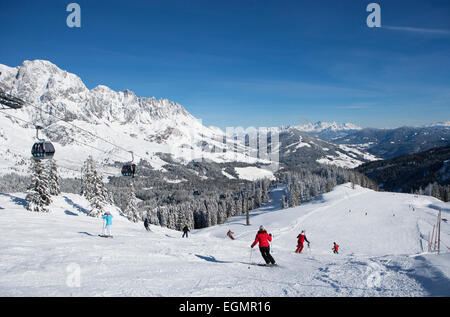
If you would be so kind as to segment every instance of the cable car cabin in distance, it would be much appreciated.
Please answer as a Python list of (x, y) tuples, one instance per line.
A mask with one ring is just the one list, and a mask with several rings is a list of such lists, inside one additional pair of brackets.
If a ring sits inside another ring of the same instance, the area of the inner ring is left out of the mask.
[(200, 196), (201, 194), (200, 190), (194, 190), (193, 195), (196, 197)]
[(49, 159), (53, 157), (55, 153), (55, 149), (52, 143), (44, 141), (45, 142), (38, 142), (33, 145), (32, 148), (31, 152), (33, 157), (37, 159)]
[(0, 105), (2, 106), (1, 110), (8, 109), (19, 109), (23, 107), (24, 103), (24, 101), (7, 93), (0, 89)]
[(129, 177), (133, 177), (134, 178), (136, 174), (137, 170), (137, 168), (136, 164), (125, 164), (122, 168), (121, 172), (123, 176)]

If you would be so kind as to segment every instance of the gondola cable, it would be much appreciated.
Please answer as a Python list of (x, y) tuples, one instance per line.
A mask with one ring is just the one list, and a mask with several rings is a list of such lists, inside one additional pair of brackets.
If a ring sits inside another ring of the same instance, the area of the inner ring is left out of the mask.
[[(124, 158), (106, 151), (93, 146), (89, 144), (83, 142), (72, 137), (68, 135), (65, 135), (73, 141), (83, 145), (94, 149), (107, 154), (111, 156), (113, 156), (123, 161), (127, 161), (127, 159), (124, 159)], [(9, 116), (13, 117), (18, 120), (22, 121), (30, 125), (35, 126), (35, 124), (31, 122), (20, 118), (15, 116), (8, 113), (5, 113), (4, 112), (0, 110), (0, 112), (4, 113), (5, 114), (5, 116)], [(45, 127), (47, 128), (42, 128), (42, 130), (49, 129), (49, 127)]]
[[(78, 165), (77, 162), (69, 160), (70, 159), (61, 158), (57, 160), (59, 161), (66, 161), (71, 162), (74, 166), (78, 168), (79, 166), (79, 169), (76, 169), (64, 166), (59, 166), (60, 169), (64, 169), (69, 170), (78, 173), (82, 172), (83, 166)], [(11, 148), (13, 147), (8, 147), (7, 151), (8, 151), (15, 154), (16, 155), (21, 156), (25, 156), (25, 154), (21, 153), (21, 151), (17, 149)], [(117, 177), (120, 175), (102, 171), (102, 174), (110, 175), (111, 176)]]
[[(59, 117), (55, 115), (48, 111), (42, 109), (42, 107), (38, 107), (36, 106), (32, 103), (30, 103), (31, 106), (35, 108), (48, 114), (49, 115), (54, 117), (61, 121), (63, 121), (68, 124), (74, 127), (91, 135), (96, 138), (105, 142), (121, 150), (132, 153), (133, 157), (133, 161), (134, 160), (134, 156), (133, 152), (130, 151), (107, 140), (98, 136), (95, 134), (85, 129), (81, 128), (74, 124), (65, 120), (65, 119)], [(122, 175), (125, 176), (130, 176), (135, 177), (135, 176), (137, 172), (137, 166), (134, 162), (130, 164), (124, 164), (122, 168)], [(50, 103), (50, 106), (54, 108), (56, 112), (58, 110), (54, 105)], [(146, 160), (147, 159), (141, 156), (137, 155), (135, 156), (137, 156), (144, 160)]]
[[(69, 136), (66, 136), (69, 138), (78, 143), (96, 150), (104, 153), (110, 156), (115, 156), (116, 158), (120, 158), (121, 160), (125, 160), (125, 159), (116, 155), (106, 151), (93, 146), (85, 143), (81, 141), (76, 139)], [(32, 122), (25, 120), (15, 116), (8, 113), (4, 113), (6, 116), (10, 116), (15, 118), (16, 119), (24, 122), (33, 126), (35, 126)], [(104, 173), (107, 174), (117, 176), (117, 175), (109, 173)], [(41, 128), (44, 129), (49, 129), (47, 128)], [(0, 112), (3, 112), (0, 109)], [(24, 154), (19, 154), (22, 155)]]
[[(44, 110), (42, 110), (42, 107), (38, 107), (32, 103), (30, 103), (31, 106), (49, 115), (54, 117), (59, 120), (64, 122), (76, 128), (89, 134), (94, 137), (115, 147), (126, 152), (130, 152), (130, 150), (126, 149), (111, 142), (101, 137), (100, 137), (92, 132), (78, 126), (66, 120), (55, 115), (48, 111)], [(57, 110), (59, 110), (52, 104), (49, 105)], [(145, 159), (145, 158), (139, 155), (135, 156), (142, 158), (140, 159)]]

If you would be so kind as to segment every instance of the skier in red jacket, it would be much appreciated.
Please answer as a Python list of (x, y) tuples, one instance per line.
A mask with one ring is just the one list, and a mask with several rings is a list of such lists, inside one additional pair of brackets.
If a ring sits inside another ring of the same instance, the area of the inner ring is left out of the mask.
[(266, 229), (261, 225), (253, 243), (250, 248), (252, 248), (257, 244), (259, 243), (259, 247), (261, 254), (265, 261), (267, 265), (275, 265), (276, 263), (270, 253), (270, 241), (272, 241), (272, 235), (267, 233)]
[(333, 243), (333, 248), (332, 249), (333, 253), (338, 254), (339, 245), (337, 245), (334, 241)]
[(301, 253), (301, 252), (303, 249), (304, 245), (304, 241), (306, 241), (308, 244), (309, 247), (310, 243), (306, 237), (305, 232), (303, 229), (302, 232), (297, 236), (298, 240), (298, 244), (295, 253)]

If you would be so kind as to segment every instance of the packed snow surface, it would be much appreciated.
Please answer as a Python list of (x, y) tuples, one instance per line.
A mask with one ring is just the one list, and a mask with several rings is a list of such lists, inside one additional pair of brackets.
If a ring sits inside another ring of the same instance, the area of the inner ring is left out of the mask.
[[(188, 238), (182, 238), (180, 232), (152, 225), (150, 233), (146, 231), (142, 223), (132, 223), (125, 219), (115, 207), (108, 208), (114, 214), (112, 231), (114, 238), (101, 238), (102, 219), (87, 216), (88, 204), (84, 198), (73, 194), (62, 194), (55, 198), (48, 214), (28, 212), (24, 207), (24, 193), (0, 195), (0, 296), (257, 296), (450, 296), (450, 228), (447, 222), (441, 221), (441, 255), (427, 253), (428, 238), (436, 219), (438, 209), (442, 209), (442, 218), (449, 219), (450, 205), (431, 197), (373, 191), (345, 183), (315, 200), (297, 207), (279, 210), (280, 200), (285, 191), (281, 185), (273, 189), (270, 203), (250, 213), (251, 226), (245, 226), (245, 216), (233, 217), (224, 224), (202, 229), (192, 230)], [(279, 267), (266, 267), (254, 265), (263, 261), (258, 249), (250, 247), (260, 224), (273, 234), (272, 253)], [(311, 245), (300, 254), (294, 253), (298, 235), (303, 228)], [(340, 254), (332, 254), (331, 248), (334, 241), (340, 245)], [(225, 233), (230, 229), (234, 232), (235, 240), (229, 239)]]

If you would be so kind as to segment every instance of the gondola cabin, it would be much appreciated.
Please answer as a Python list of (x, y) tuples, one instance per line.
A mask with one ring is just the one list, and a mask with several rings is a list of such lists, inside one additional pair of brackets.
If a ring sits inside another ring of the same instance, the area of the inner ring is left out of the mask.
[(219, 197), (220, 200), (225, 200), (226, 196), (225, 194), (221, 194)]
[(124, 165), (123, 166), (121, 172), (123, 176), (132, 177), (136, 176), (137, 168), (136, 164), (126, 164)]
[(201, 192), (198, 190), (194, 190), (193, 195), (196, 197), (200, 196)]
[(55, 153), (55, 149), (52, 143), (50, 142), (38, 142), (33, 145), (31, 152), (33, 157), (37, 159), (49, 159), (53, 157)]

